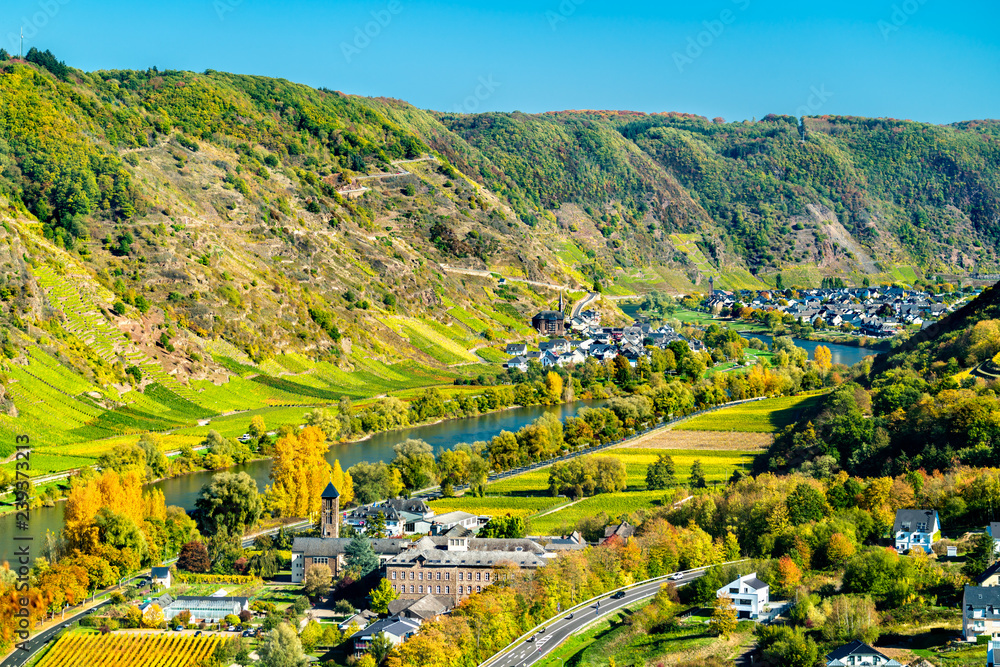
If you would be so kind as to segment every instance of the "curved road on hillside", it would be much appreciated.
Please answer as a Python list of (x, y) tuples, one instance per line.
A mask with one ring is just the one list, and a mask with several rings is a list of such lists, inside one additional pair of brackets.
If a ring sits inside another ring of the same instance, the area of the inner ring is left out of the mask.
[(568, 614), (560, 617), (553, 622), (547, 623), (543, 629), (483, 663), (479, 667), (527, 667), (541, 660), (551, 651), (569, 637), (578, 633), (596, 620), (630, 605), (654, 597), (664, 584), (671, 583), (681, 586), (703, 576), (705, 570), (684, 573), (681, 579), (670, 581), (662, 579), (637, 586), (626, 591), (626, 595), (620, 599), (615, 599), (610, 595), (603, 596), (596, 602), (573, 612), (571, 620)]

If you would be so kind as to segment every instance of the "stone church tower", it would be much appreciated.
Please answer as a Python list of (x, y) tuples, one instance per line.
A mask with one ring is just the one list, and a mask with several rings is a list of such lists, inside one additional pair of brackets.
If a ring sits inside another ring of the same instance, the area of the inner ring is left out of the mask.
[(340, 494), (331, 481), (322, 494), (321, 499), (321, 514), (320, 537), (325, 538), (339, 538), (339, 498)]

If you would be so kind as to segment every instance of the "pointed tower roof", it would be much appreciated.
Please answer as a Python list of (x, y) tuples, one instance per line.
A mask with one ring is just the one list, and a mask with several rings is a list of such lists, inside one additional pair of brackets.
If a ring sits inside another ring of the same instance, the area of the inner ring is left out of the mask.
[(324, 499), (329, 498), (339, 498), (340, 493), (330, 481), (320, 497)]

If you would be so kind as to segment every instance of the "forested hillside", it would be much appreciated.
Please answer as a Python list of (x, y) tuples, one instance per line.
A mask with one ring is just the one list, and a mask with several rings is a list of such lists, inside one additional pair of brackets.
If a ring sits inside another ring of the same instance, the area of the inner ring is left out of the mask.
[[(709, 277), (730, 288), (772, 286), (781, 272), (785, 286), (812, 286), (833, 275), (855, 283), (996, 270), (1000, 220), (998, 122), (984, 121), (941, 127), (906, 121), (769, 116), (757, 122), (727, 123), (679, 113), (578, 112), (457, 115), (421, 111), (400, 100), (357, 97), (262, 77), (158, 70), (82, 72), (59, 62), (51, 53), (32, 50), (24, 62), (0, 53), (0, 286), (3, 352), (13, 363), (4, 370), (5, 411), (41, 418), (60, 395), (72, 398), (74, 408), (63, 421), (83, 423), (142, 398), (148, 420), (237, 408), (248, 395), (265, 404), (335, 398), (349, 385), (345, 372), (369, 373), (352, 394), (483, 374), (483, 361), (500, 362), (504, 341), (525, 339), (530, 314), (555, 302), (555, 290), (444, 269), (461, 267), (571, 288), (578, 299), (595, 284), (620, 294), (653, 289), (705, 290)], [(222, 397), (232, 378), (252, 379), (255, 391)]]
[(779, 435), (758, 468), (778, 470), (801, 470), (825, 475), (842, 468), (853, 474), (899, 475), (912, 470), (943, 471), (964, 466), (994, 466), (1000, 451), (1000, 286), (994, 286), (964, 307), (906, 341), (898, 347), (855, 369), (856, 381), (837, 388), (810, 413)]

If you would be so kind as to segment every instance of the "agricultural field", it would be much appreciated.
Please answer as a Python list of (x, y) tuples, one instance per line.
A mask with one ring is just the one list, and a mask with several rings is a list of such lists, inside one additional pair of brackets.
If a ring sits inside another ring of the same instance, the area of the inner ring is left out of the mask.
[(708, 431), (660, 430), (625, 445), (622, 449), (630, 448), (676, 450), (705, 450), (754, 452), (763, 451), (773, 443), (773, 435), (766, 433)]
[(69, 665), (86, 665), (90, 667), (195, 667), (211, 656), (223, 639), (216, 636), (195, 637), (191, 634), (165, 633), (114, 633), (105, 635), (75, 632), (63, 635), (35, 667), (65, 667)]
[(675, 464), (677, 480), (682, 485), (686, 482), (692, 465), (696, 460), (700, 460), (708, 483), (725, 483), (736, 468), (749, 468), (753, 463), (754, 451), (672, 450), (668, 452), (654, 448), (624, 447), (600, 452), (599, 456), (612, 456), (623, 460), (627, 473), (627, 490), (621, 493), (601, 494), (564, 506), (542, 516), (531, 516), (545, 511), (541, 503), (547, 500), (552, 508), (566, 501), (549, 496), (548, 485), (549, 470), (545, 468), (532, 471), (488, 485), (486, 492), (493, 495), (484, 499), (469, 499), (469, 504), (480, 500), (489, 501), (489, 507), (470, 509), (475, 504), (463, 505), (460, 499), (449, 499), (444, 507), (477, 513), (499, 515), (510, 513), (528, 517), (530, 534), (560, 534), (583, 518), (606, 512), (609, 516), (614, 517), (659, 505), (669, 491), (650, 491), (646, 489), (645, 475), (648, 465), (656, 460), (660, 454), (669, 453)]
[(806, 395), (774, 398), (747, 403), (705, 414), (683, 422), (673, 427), (674, 430), (687, 431), (724, 431), (770, 433), (776, 433), (797, 420), (804, 410), (812, 407), (820, 401), (819, 392)]
[(602, 494), (586, 498), (557, 511), (530, 519), (528, 525), (528, 534), (537, 535), (561, 535), (571, 533), (579, 520), (600, 515), (603, 511), (613, 522), (618, 517), (628, 515), (640, 510), (646, 510), (663, 505), (665, 498), (673, 498), (672, 491), (629, 491), (620, 493)]
[(545, 496), (526, 497), (514, 499), (510, 496), (490, 496), (482, 497), (463, 496), (454, 498), (449, 498), (432, 501), (429, 506), (438, 514), (454, 511), (463, 511), (481, 515), (500, 516), (509, 515), (517, 517), (527, 517), (534, 514), (551, 509), (567, 502), (566, 498)]

